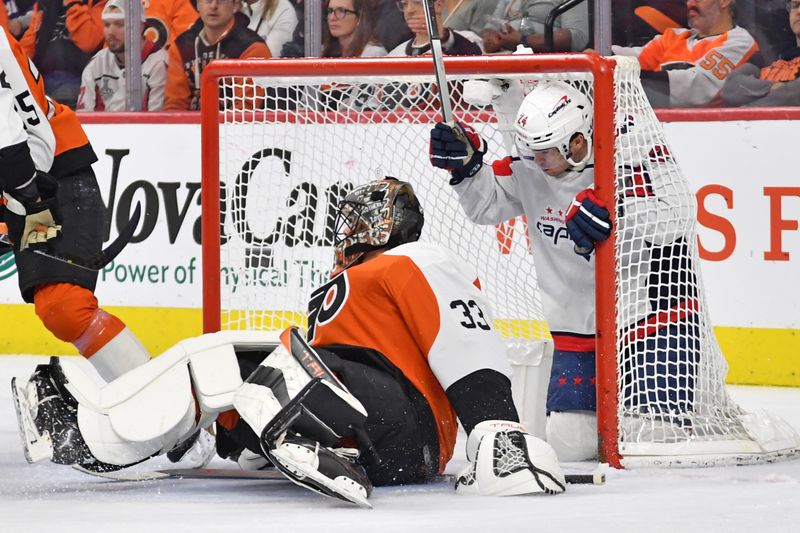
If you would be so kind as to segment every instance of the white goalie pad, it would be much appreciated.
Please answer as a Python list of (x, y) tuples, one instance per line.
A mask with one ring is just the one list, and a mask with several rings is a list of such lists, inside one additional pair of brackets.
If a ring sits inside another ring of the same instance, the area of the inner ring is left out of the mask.
[(114, 417), (91, 410), (78, 407), (78, 426), (86, 444), (94, 457), (103, 462), (118, 465), (127, 465), (167, 451), (192, 434), (195, 429), (195, 410), (193, 404), (185, 410), (181, 419), (176, 423), (168, 423), (160, 434), (148, 439), (143, 439), (137, 433), (136, 440), (129, 439), (119, 431), (120, 426), (125, 431), (136, 427), (136, 418)]
[(67, 381), (66, 386), (78, 402), (78, 417), (80, 430), (90, 448), (98, 459), (120, 465), (121, 457), (138, 459), (169, 449), (194, 431), (196, 418), (195, 399), (200, 406), (201, 423), (208, 423), (217, 413), (232, 408), (234, 394), (242, 383), (236, 358), (236, 350), (271, 350), (275, 343), (275, 335), (260, 332), (230, 331), (204, 335), (182, 341), (149, 362), (106, 384), (90, 371), (83, 360), (64, 360), (61, 365)]

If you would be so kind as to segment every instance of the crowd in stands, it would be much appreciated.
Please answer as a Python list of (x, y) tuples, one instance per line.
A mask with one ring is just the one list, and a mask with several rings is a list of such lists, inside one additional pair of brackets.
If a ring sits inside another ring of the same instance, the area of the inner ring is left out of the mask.
[[(613, 53), (638, 57), (645, 89), (654, 107), (749, 106), (800, 105), (800, 0), (627, 0), (614, 2)], [(304, 53), (304, 0), (143, 0), (142, 81), (145, 110), (198, 110), (200, 73), (210, 61), (220, 58), (256, 58), (301, 57)], [(0, 0), (0, 23), (18, 40), (44, 76), (47, 94), (80, 111), (125, 111), (124, 25), (127, 0)], [(511, 53), (521, 44), (536, 52), (588, 50), (592, 42), (592, 0), (586, 0), (554, 19), (552, 50), (548, 50), (544, 37), (547, 15), (564, 0), (435, 0), (433, 5), (444, 53), (454, 55)], [(422, 0), (325, 0), (323, 7), (323, 57), (417, 56), (430, 51)]]

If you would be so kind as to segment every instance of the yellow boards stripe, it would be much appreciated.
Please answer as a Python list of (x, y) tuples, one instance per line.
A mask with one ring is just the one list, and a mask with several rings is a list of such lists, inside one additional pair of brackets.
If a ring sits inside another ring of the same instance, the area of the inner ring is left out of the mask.
[[(728, 383), (760, 385), (800, 386), (800, 330), (763, 328), (715, 327), (715, 333), (729, 364)], [(104, 307), (110, 312), (120, 317), (141, 340), (152, 354), (160, 353), (187, 337), (199, 335), (202, 331), (202, 318), (200, 309), (177, 308)], [(0, 354), (43, 354), (47, 355), (78, 354), (72, 345), (59, 341), (44, 329), (36, 316), (32, 305), (0, 305), (0, 315), (4, 333), (0, 337)], [(524, 321), (498, 320), (495, 325), (505, 336), (528, 338), (541, 338), (544, 324), (529, 324)], [(302, 316), (287, 313), (273, 320), (272, 325), (303, 324)]]

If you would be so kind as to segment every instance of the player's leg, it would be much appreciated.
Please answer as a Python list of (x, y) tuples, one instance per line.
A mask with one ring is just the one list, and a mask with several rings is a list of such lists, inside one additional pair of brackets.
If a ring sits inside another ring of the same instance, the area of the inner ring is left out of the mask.
[(348, 389), (364, 406), (369, 414), (364, 427), (368, 438), (367, 449), (362, 445), (359, 461), (365, 469), (372, 483), (376, 486), (423, 483), (438, 475), (440, 454), (437, 429), (431, 408), (425, 399), (408, 380), (381, 355), (371, 350), (338, 346), (316, 350), (328, 367), (338, 376)]
[(312, 348), (306, 343), (294, 328), (281, 334), (281, 342), (259, 365), (236, 392), (233, 403), (238, 413), (259, 437), (261, 450), (274, 465), (288, 478), (299, 485), (319, 493), (369, 507), (367, 499), (372, 491), (372, 485), (363, 469), (354, 462), (359, 452), (354, 448), (342, 448), (344, 443), (363, 436), (367, 412), (361, 404), (329, 369)]
[(548, 416), (546, 429), (547, 441), (555, 450), (560, 461), (580, 461), (596, 459), (597, 455), (595, 352), (575, 352), (555, 350), (548, 391), (547, 408)]
[[(36, 311), (46, 328), (58, 338), (74, 344), (97, 368), (103, 378), (109, 381), (146, 362), (150, 356), (132, 332), (116, 317), (100, 309), (93, 294), (97, 281), (97, 272), (92, 271), (23, 250), (15, 254), (21, 293), (25, 301), (36, 305)], [(62, 235), (48, 244), (53, 255), (68, 257), (92, 257), (101, 251), (104, 214), (103, 204), (98, 186), (91, 168), (86, 168), (60, 179), (57, 198), (62, 219)]]
[(643, 338), (634, 340), (621, 354), (622, 373), (620, 386), (629, 392), (625, 400), (627, 410), (637, 414), (628, 416), (624, 422), (633, 439), (665, 441), (690, 438), (692, 430), (692, 417), (699, 360), (701, 352), (699, 327), (694, 316), (690, 315), (683, 320), (662, 327)]
[(30, 380), (24, 383), (13, 380), (12, 388), (27, 459), (32, 462), (45, 459), (64, 464), (78, 463), (87, 468), (102, 470), (124, 467), (152, 456), (168, 452), (194, 435), (198, 429), (210, 425), (218, 413), (232, 408), (233, 396), (241, 384), (235, 352), (241, 344), (248, 348), (275, 345), (273, 336), (252, 332), (208, 334), (182, 341), (156, 358), (130, 371), (124, 378), (107, 383), (94, 372), (87, 361), (77, 358), (54, 358), (50, 365), (41, 365)]

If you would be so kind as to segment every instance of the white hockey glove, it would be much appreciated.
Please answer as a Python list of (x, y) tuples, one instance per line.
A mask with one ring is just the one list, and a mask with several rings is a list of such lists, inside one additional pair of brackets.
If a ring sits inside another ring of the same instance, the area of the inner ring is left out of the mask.
[(482, 422), (475, 427), (469, 436), (467, 446), (467, 456), (472, 463), (458, 475), (456, 483), (456, 491), (460, 493), (500, 496), (505, 496), (542, 493), (547, 494), (558, 494), (566, 490), (566, 482), (553, 449), (545, 442), (526, 433), (523, 426), (517, 422), (492, 420)]
[(58, 236), (61, 226), (57, 223), (58, 217), (56, 206), (56, 192), (59, 184), (52, 176), (39, 171), (28, 182), (18, 188), (3, 193), (6, 205), (4, 220), (8, 227), (8, 236), (15, 250), (21, 251), (34, 244), (43, 243)]

